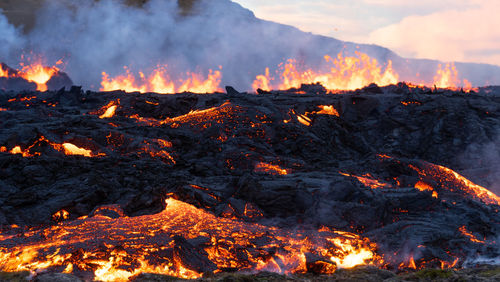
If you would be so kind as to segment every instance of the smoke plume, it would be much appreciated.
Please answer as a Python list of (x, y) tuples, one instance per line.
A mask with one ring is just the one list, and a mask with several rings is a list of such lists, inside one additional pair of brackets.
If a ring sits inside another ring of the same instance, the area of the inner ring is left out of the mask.
[[(126, 5), (130, 0), (87, 0), (73, 1), (48, 1), (37, 11), (33, 27), (25, 33), (8, 23), (5, 16), (0, 14), (0, 60), (14, 67), (20, 63), (22, 56), (42, 56), (49, 66), (62, 58), (65, 70), (74, 82), (92, 90), (99, 89), (102, 71), (114, 76), (124, 73), (125, 65), (133, 73), (143, 72), (147, 74), (159, 65), (167, 67), (173, 79), (180, 78), (188, 71), (206, 74), (212, 69), (222, 68), (222, 85), (233, 85), (242, 90), (249, 90), (256, 75), (264, 73), (266, 67), (274, 68), (291, 57), (304, 65), (318, 70), (324, 67), (323, 55), (335, 56), (341, 51), (351, 53), (361, 51), (376, 59), (383, 65), (390, 59), (401, 80), (422, 79), (431, 81), (439, 61), (405, 60), (386, 48), (370, 45), (359, 45), (304, 32), (292, 27), (257, 19), (252, 12), (229, 0), (218, 0), (184, 1), (184, 6), (178, 7), (178, 0), (151, 0), (139, 5)], [(500, 68), (486, 65), (460, 64), (456, 68), (474, 84), (499, 83)]]

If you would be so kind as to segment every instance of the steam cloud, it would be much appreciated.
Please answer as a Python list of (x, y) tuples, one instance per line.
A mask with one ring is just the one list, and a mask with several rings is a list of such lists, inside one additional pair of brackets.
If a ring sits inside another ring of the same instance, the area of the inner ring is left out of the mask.
[[(149, 0), (143, 7), (128, 6), (121, 0), (80, 0), (70, 4), (65, 1), (50, 1), (39, 11), (34, 29), (25, 35), (8, 23), (4, 16), (0, 14), (0, 60), (16, 67), (22, 54), (42, 55), (49, 65), (62, 58), (65, 63), (65, 70), (76, 83), (90, 89), (99, 89), (102, 71), (113, 76), (124, 73), (123, 67), (128, 66), (133, 74), (141, 71), (149, 74), (157, 65), (166, 65), (174, 79), (191, 70), (207, 74), (209, 69), (223, 68), (222, 85), (234, 85), (241, 90), (249, 90), (256, 75), (264, 73), (266, 67), (274, 67), (291, 57), (305, 65), (320, 70), (323, 66), (323, 55), (334, 55), (341, 51), (352, 52), (358, 49), (384, 63), (391, 59), (402, 80), (410, 80), (419, 74), (420, 79), (431, 80), (437, 66), (437, 61), (406, 60), (387, 49), (371, 45), (359, 45), (302, 32), (295, 28), (257, 19), (252, 12), (228, 0), (202, 0), (196, 4), (192, 15), (184, 16), (179, 11), (176, 0)], [(486, 65), (460, 64), (456, 66), (461, 74), (474, 84), (500, 83), (500, 68)]]

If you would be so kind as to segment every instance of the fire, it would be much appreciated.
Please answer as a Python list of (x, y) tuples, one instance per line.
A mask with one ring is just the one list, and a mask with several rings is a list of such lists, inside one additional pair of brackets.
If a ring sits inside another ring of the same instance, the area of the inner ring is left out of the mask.
[(46, 83), (55, 75), (60, 71), (56, 66), (47, 67), (42, 64), (41, 60), (26, 65), (23, 63), (20, 64), (22, 68), (18, 71), (9, 72), (3, 65), (0, 65), (0, 77), (21, 77), (25, 79), (30, 82), (33, 82), (37, 84), (37, 90), (42, 92), (48, 90)]
[(290, 173), (290, 171), (286, 169), (282, 169), (280, 166), (262, 162), (256, 163), (254, 171), (259, 172), (263, 172), (275, 175), (286, 175)]
[(77, 147), (76, 145), (69, 143), (64, 143), (62, 144), (64, 151), (64, 153), (67, 155), (79, 155), (87, 157), (92, 157), (93, 155), (91, 150), (89, 150)]
[(222, 75), (221, 71), (217, 70), (216, 71), (210, 70), (207, 78), (204, 78), (201, 74), (187, 72), (187, 79), (175, 81), (171, 79), (166, 67), (159, 67), (156, 69), (148, 76), (141, 72), (139, 74), (140, 79), (138, 79), (125, 67), (126, 74), (111, 78), (104, 71), (102, 74), (101, 90), (104, 91), (123, 90), (127, 92), (142, 92), (140, 93), (153, 92), (167, 94), (186, 92), (201, 93), (211, 93), (221, 91), (220, 83)]
[(439, 88), (450, 88), (455, 89), (461, 86), (466, 90), (472, 89), (471, 83), (465, 78), (462, 82), (458, 77), (458, 72), (454, 63), (447, 63), (444, 68), (440, 63), (439, 65), (436, 74), (434, 78), (434, 85)]
[[(495, 194), (484, 187), (476, 184), (454, 171), (446, 167), (432, 164), (428, 163), (424, 163), (425, 168), (422, 168), (411, 165), (410, 167), (417, 171), (421, 177), (429, 176), (440, 182), (440, 184), (446, 187), (459, 187), (460, 191), (478, 200), (480, 200), (487, 204), (493, 204), (500, 205), (500, 197)], [(457, 190), (449, 188), (453, 192)]]
[(355, 52), (355, 56), (351, 57), (344, 57), (341, 51), (335, 59), (327, 55), (324, 57), (325, 61), (330, 64), (330, 68), (329, 72), (321, 72), (309, 69), (303, 71), (299, 70), (295, 60), (289, 60), (285, 63), (280, 65), (279, 79), (271, 76), (268, 67), (264, 75), (258, 75), (253, 84), (254, 89), (262, 89), (270, 92), (271, 88), (285, 90), (292, 88), (298, 88), (303, 84), (309, 84), (320, 83), (329, 90), (352, 90), (361, 88), (371, 83), (375, 83), (379, 85), (387, 85), (397, 83), (399, 77), (392, 68), (392, 61), (389, 60), (384, 71), (377, 61), (366, 54), (359, 52)]
[[(382, 261), (374, 252), (376, 246), (367, 239), (355, 234), (322, 228), (318, 231), (310, 230), (287, 230), (225, 218), (221, 218), (183, 202), (170, 198), (166, 200), (167, 207), (161, 213), (130, 218), (125, 216), (114, 218), (99, 216), (62, 222), (55, 226), (27, 231), (22, 237), (0, 235), (0, 270), (5, 271), (21, 271), (25, 270), (36, 272), (53, 269), (68, 272), (92, 272), (95, 280), (104, 281), (126, 280), (135, 275), (143, 272), (164, 274), (184, 278), (197, 278), (207, 272), (218, 272), (229, 267), (244, 271), (263, 270), (271, 270), (282, 273), (302, 273), (308, 270), (308, 265), (325, 264), (323, 272), (333, 272), (337, 266), (347, 268), (363, 264), (376, 264)], [(308, 261), (307, 254), (314, 254), (321, 261)], [(195, 243), (203, 241), (201, 245)]]
[(438, 196), (437, 192), (428, 184), (424, 182), (420, 181), (419, 181), (415, 184), (415, 188), (421, 191), (431, 191), (434, 198), (437, 198)]

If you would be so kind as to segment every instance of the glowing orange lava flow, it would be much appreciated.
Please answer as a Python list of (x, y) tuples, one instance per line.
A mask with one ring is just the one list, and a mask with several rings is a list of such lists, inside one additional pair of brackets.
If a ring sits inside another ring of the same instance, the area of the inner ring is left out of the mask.
[(286, 175), (290, 173), (290, 171), (286, 169), (281, 168), (280, 166), (262, 162), (260, 162), (256, 164), (255, 165), (254, 171), (266, 173), (274, 175)]
[(48, 67), (44, 66), (40, 61), (27, 65), (21, 64), (22, 69), (19, 71), (10, 72), (1, 65), (0, 66), (0, 77), (21, 77), (27, 80), (27, 81), (37, 83), (37, 91), (47, 91), (47, 87), (46, 83), (56, 74), (60, 71), (56, 66)]
[(446, 167), (424, 162), (424, 168), (411, 165), (409, 166), (418, 172), (421, 178), (432, 177), (432, 179), (440, 184), (448, 190), (452, 192), (460, 192), (468, 195), (477, 200), (479, 200), (487, 204), (493, 204), (500, 205), (500, 197), (495, 194), (484, 187), (476, 184), (454, 171)]
[[(96, 280), (103, 281), (125, 280), (142, 272), (157, 273), (186, 278), (199, 278), (202, 272), (218, 272), (225, 269), (236, 269), (242, 271), (266, 270), (282, 273), (305, 273), (311, 265), (322, 266), (322, 273), (333, 273), (337, 267), (351, 267), (363, 264), (378, 264), (382, 261), (374, 252), (376, 245), (355, 234), (322, 228), (317, 231), (292, 231), (224, 218), (219, 218), (203, 210), (174, 199), (166, 199), (166, 209), (161, 213), (130, 218), (125, 216), (113, 219), (102, 215), (62, 223), (58, 225), (39, 230), (25, 231), (23, 237), (0, 234), (0, 271), (17, 271), (28, 270), (34, 272), (49, 270), (71, 273), (89, 272), (94, 274)], [(309, 254), (322, 259), (313, 261), (306, 258)]]
[(104, 71), (102, 74), (101, 90), (104, 91), (123, 90), (127, 92), (139, 92), (143, 93), (150, 92), (168, 94), (185, 92), (202, 93), (211, 93), (221, 91), (220, 84), (222, 74), (221, 71), (215, 70), (217, 71), (210, 70), (207, 78), (205, 79), (201, 74), (193, 73), (187, 73), (188, 78), (183, 80), (172, 80), (165, 67), (160, 67), (155, 70), (147, 77), (141, 71), (139, 74), (140, 79), (137, 80), (135, 76), (125, 67), (126, 74), (111, 78)]
[(302, 71), (298, 69), (297, 64), (294, 60), (289, 60), (284, 64), (280, 64), (280, 71), (277, 78), (271, 76), (267, 67), (265, 75), (258, 75), (253, 84), (253, 88), (268, 91), (272, 89), (277, 89), (284, 90), (292, 88), (297, 88), (304, 84), (320, 83), (326, 88), (330, 90), (352, 90), (361, 88), (371, 83), (375, 83), (379, 85), (386, 85), (398, 83), (399, 76), (392, 68), (392, 61), (389, 60), (384, 71), (378, 63), (376, 59), (372, 59), (366, 54), (357, 51), (353, 57), (344, 57), (340, 52), (335, 59), (327, 55), (324, 58), (326, 62), (332, 64), (328, 72), (322, 72), (310, 69)]
[(24, 157), (30, 157), (39, 156), (42, 154), (35, 149), (45, 143), (50, 145), (54, 149), (58, 151), (67, 155), (78, 155), (88, 157), (105, 156), (104, 153), (95, 154), (90, 150), (79, 147), (71, 143), (67, 143), (60, 144), (52, 142), (48, 140), (43, 136), (42, 136), (32, 144), (23, 150), (20, 146), (16, 146), (9, 151), (12, 154), (20, 154)]

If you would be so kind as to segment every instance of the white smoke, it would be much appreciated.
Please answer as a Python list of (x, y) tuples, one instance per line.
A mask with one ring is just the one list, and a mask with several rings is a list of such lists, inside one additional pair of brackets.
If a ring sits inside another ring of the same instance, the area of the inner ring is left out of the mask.
[[(94, 90), (99, 89), (102, 71), (114, 76), (124, 73), (123, 67), (127, 65), (132, 73), (143, 72), (148, 75), (157, 65), (167, 65), (174, 80), (189, 71), (207, 74), (209, 69), (222, 68), (222, 85), (232, 85), (241, 90), (249, 90), (256, 75), (264, 73), (266, 67), (274, 67), (292, 57), (304, 65), (318, 69), (324, 67), (323, 55), (335, 56), (341, 51), (353, 52), (359, 50), (375, 58), (384, 65), (390, 58), (402, 80), (411, 80), (418, 72), (421, 79), (432, 80), (438, 61), (406, 61), (387, 49), (371, 45), (359, 45), (302, 32), (295, 28), (257, 19), (252, 12), (229, 0), (202, 0), (198, 2), (192, 15), (182, 16), (177, 6), (177, 0), (150, 0), (143, 7), (127, 6), (123, 0), (91, 0), (61, 1), (45, 1), (45, 6), (39, 11), (35, 26), (28, 34), (24, 35), (7, 22), (4, 16), (0, 14), (0, 60), (16, 67), (22, 54), (42, 55), (48, 64), (53, 64), (61, 58), (65, 63), (65, 70), (75, 83)], [(475, 84), (492, 83), (500, 79), (500, 68), (488, 69), (486, 78), (479, 69), (485, 69), (480, 65), (475, 65), (475, 69), (467, 78)], [(471, 65), (456, 65), (460, 72)]]
[(464, 172), (470, 179), (479, 181), (477, 183), (484, 186), (497, 195), (500, 195), (500, 133), (490, 142), (472, 144), (468, 146), (463, 155), (459, 157), (459, 159), (463, 167), (467, 168)]

